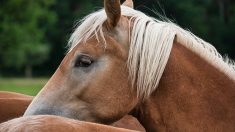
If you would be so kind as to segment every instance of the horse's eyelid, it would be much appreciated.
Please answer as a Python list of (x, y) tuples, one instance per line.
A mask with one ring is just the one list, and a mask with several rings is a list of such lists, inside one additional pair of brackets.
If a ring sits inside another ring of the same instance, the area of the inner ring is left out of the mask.
[(88, 59), (93, 60), (91, 56), (85, 54), (81, 54), (76, 57), (76, 62), (78, 59), (85, 58), (90, 58)]
[[(80, 67), (80, 63), (80, 62), (84, 61), (82, 62), (89, 62), (87, 64), (90, 62), (89, 66), (90, 65), (94, 62), (94, 59), (88, 55), (80, 54), (82, 55), (78, 55), (75, 61), (74, 67)], [(81, 66), (82, 67), (87, 67), (85, 66)], [(89, 61), (86, 61), (87, 60)]]

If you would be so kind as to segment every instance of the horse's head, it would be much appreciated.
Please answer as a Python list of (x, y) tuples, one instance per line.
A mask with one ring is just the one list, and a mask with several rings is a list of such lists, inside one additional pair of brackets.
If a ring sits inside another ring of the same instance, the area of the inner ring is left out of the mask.
[[(129, 18), (125, 17), (121, 15), (120, 0), (105, 0), (105, 11), (101, 11), (95, 14), (91, 17), (86, 18), (76, 30), (71, 37), (70, 41), (71, 47), (69, 51), (56, 71), (49, 81), (37, 96), (27, 110), (25, 115), (32, 115), (47, 114), (58, 115), (81, 120), (105, 123), (110, 123), (120, 118), (131, 111), (137, 103), (137, 93), (132, 87), (131, 81), (129, 80), (129, 76), (127, 64), (129, 49), (129, 39), (130, 27)], [(96, 19), (102, 21), (103, 24), (97, 27), (96, 22), (86, 19)], [(130, 7), (133, 5), (132, 1), (127, 0), (124, 4)], [(94, 18), (100, 14), (98, 13), (104, 13), (103, 18)], [(87, 32), (90, 27), (91, 31), (93, 27), (95, 32)]]

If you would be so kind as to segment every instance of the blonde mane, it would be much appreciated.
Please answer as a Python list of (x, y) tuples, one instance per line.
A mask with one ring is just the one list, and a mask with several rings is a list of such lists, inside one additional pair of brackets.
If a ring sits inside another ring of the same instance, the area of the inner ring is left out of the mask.
[[(181, 28), (175, 24), (170, 22), (166, 22), (160, 21), (154, 18), (147, 16), (141, 12), (135, 10), (124, 6), (121, 7), (123, 17), (124, 16), (128, 16), (133, 24), (132, 32), (129, 37), (131, 42), (130, 45), (128, 62), (127, 62), (133, 86), (135, 83), (137, 87), (137, 93), (139, 98), (146, 98), (156, 89), (158, 85), (168, 60), (174, 41), (175, 40), (203, 58), (225, 74), (233, 80), (235, 80), (235, 63), (227, 58), (223, 58), (212, 45), (195, 36), (194, 34)], [(102, 25), (106, 21), (107, 17), (104, 10), (100, 10), (89, 15), (80, 21), (80, 25), (76, 28), (69, 41), (68, 45), (70, 51), (78, 44), (85, 41), (94, 36), (95, 36), (99, 42), (101, 39), (105, 41)]]

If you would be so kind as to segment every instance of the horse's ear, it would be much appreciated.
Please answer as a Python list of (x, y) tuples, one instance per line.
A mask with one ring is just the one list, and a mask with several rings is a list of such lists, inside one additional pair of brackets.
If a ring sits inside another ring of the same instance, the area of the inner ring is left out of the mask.
[(127, 0), (122, 4), (125, 6), (132, 8), (134, 8), (134, 5), (132, 0)]
[(104, 3), (105, 11), (107, 15), (107, 21), (109, 28), (114, 28), (118, 23), (120, 19), (121, 15), (121, 13), (120, 0), (104, 0)]

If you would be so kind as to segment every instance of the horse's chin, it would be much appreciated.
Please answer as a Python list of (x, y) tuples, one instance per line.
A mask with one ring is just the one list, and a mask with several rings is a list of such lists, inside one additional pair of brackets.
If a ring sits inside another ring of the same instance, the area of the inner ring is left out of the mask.
[(89, 111), (79, 111), (81, 112), (73, 111), (67, 111), (62, 114), (58, 114), (57, 116), (60, 116), (68, 118), (82, 121), (95, 122), (97, 122), (95, 123), (101, 122), (93, 116), (91, 114)]
[(99, 117), (93, 114), (92, 115), (90, 111), (86, 111), (74, 112), (68, 111), (70, 112), (64, 112), (62, 115), (61, 113), (55, 114), (54, 115), (60, 116), (76, 120), (84, 121), (89, 122), (104, 124), (108, 125), (113, 123), (117, 121), (118, 120), (120, 119), (102, 118), (97, 118)]

